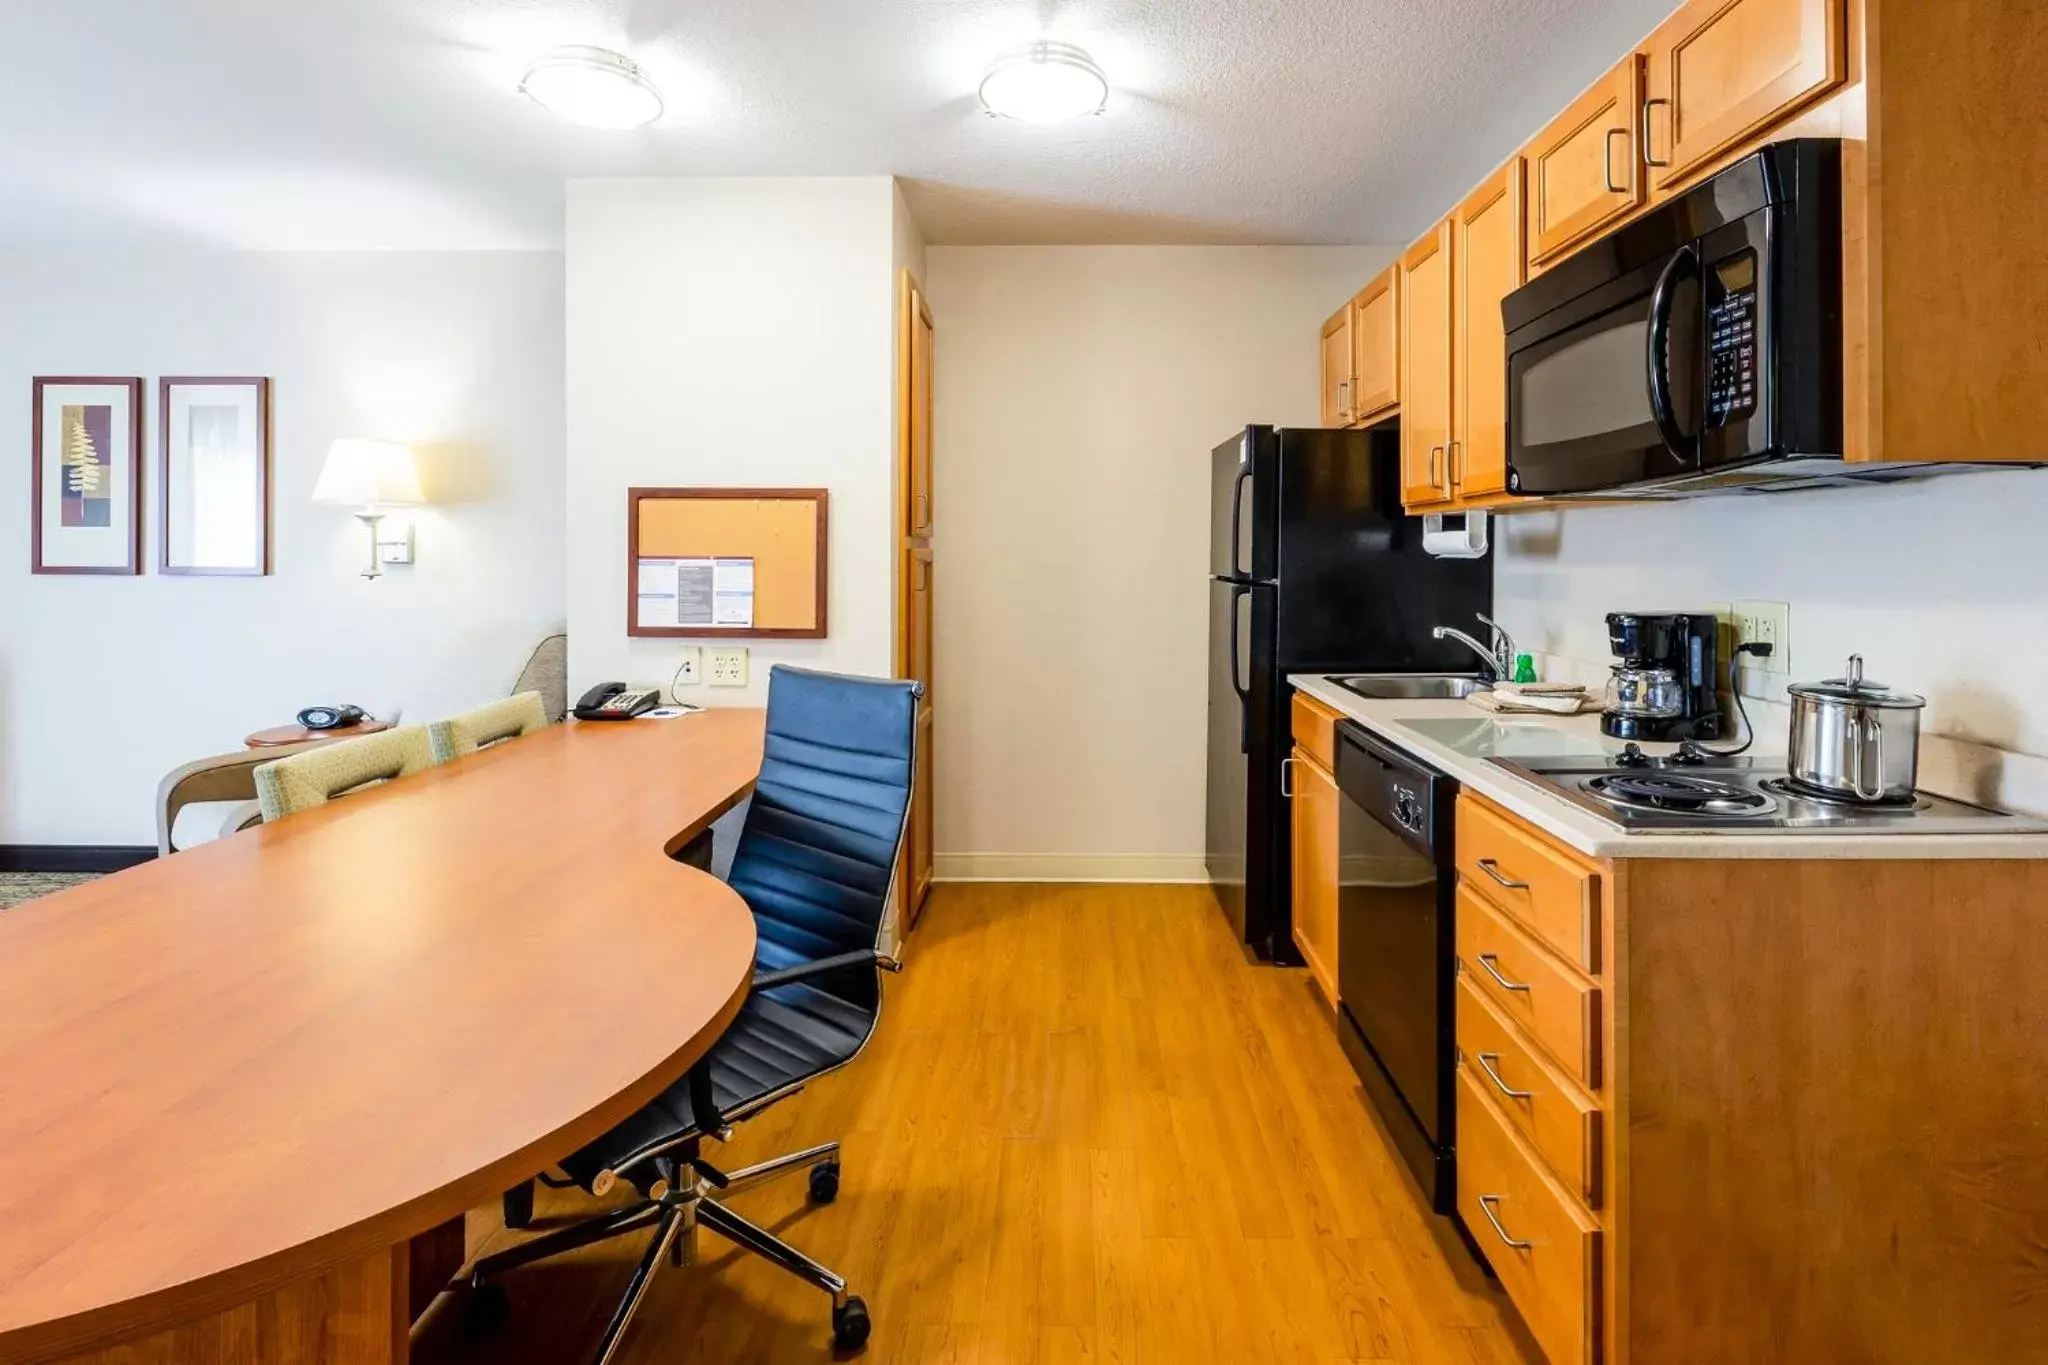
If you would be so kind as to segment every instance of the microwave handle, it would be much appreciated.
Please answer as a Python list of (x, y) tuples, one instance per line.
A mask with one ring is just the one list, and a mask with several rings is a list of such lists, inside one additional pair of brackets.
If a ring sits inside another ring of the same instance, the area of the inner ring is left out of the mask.
[(1672, 406), (1668, 376), (1669, 348), (1673, 288), (1681, 272), (1689, 264), (1697, 270), (1698, 256), (1690, 244), (1678, 249), (1659, 274), (1651, 294), (1648, 336), (1648, 371), (1649, 403), (1653, 419), (1663, 440), (1675, 455), (1697, 457), (1698, 438), (1686, 434), (1679, 426)]

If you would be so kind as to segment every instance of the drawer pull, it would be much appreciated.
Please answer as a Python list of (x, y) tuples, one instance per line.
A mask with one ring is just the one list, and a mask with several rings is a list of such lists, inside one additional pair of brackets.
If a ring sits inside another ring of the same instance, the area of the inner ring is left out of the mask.
[(1493, 1206), (1501, 1202), (1501, 1197), (1493, 1195), (1481, 1195), (1477, 1201), (1487, 1220), (1505, 1245), (1514, 1250), (1527, 1250), (1533, 1248), (1534, 1242), (1516, 1239), (1509, 1235), (1495, 1214)]
[(1477, 956), (1478, 963), (1503, 989), (1513, 992), (1528, 993), (1532, 988), (1530, 984), (1514, 982), (1503, 976), (1496, 967), (1497, 955), (1489, 953), (1482, 953)]
[(1512, 890), (1529, 890), (1531, 885), (1527, 882), (1513, 879), (1505, 875), (1500, 871), (1496, 860), (1489, 858), (1478, 860), (1476, 865), (1501, 887)]
[(1499, 1076), (1495, 1066), (1502, 1056), (1498, 1053), (1479, 1053), (1477, 1059), (1481, 1068), (1503, 1095), (1516, 1100), (1533, 1098), (1534, 1092), (1512, 1088)]

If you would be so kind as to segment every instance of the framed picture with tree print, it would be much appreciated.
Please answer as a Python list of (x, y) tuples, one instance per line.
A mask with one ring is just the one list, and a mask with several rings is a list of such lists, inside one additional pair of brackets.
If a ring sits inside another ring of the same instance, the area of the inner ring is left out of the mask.
[(141, 378), (37, 377), (32, 382), (32, 572), (37, 573), (139, 574), (141, 570), (142, 432), (142, 382)]

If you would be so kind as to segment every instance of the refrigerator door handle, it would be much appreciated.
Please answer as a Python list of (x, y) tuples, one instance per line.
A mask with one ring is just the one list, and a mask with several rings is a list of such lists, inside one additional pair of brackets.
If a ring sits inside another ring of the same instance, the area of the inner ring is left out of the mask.
[(1249, 575), (1250, 570), (1239, 563), (1239, 550), (1241, 543), (1243, 498), (1245, 485), (1252, 473), (1253, 468), (1247, 447), (1233, 484), (1232, 499), (1230, 546), (1230, 577)]
[(1248, 701), (1249, 694), (1244, 682), (1244, 672), (1240, 665), (1239, 644), (1240, 610), (1241, 602), (1252, 591), (1247, 585), (1233, 585), (1231, 589), (1229, 616), (1229, 644), (1232, 686), (1241, 701)]

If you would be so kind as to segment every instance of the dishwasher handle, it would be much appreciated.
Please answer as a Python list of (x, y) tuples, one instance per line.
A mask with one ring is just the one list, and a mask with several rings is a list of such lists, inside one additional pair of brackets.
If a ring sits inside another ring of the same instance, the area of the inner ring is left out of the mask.
[(1448, 847), (1438, 853), (1439, 834), (1448, 835), (1447, 803), (1455, 792), (1455, 783), (1445, 775), (1400, 752), (1354, 721), (1343, 721), (1338, 728), (1338, 780), (1346, 799), (1375, 821), (1436, 864), (1449, 858)]

